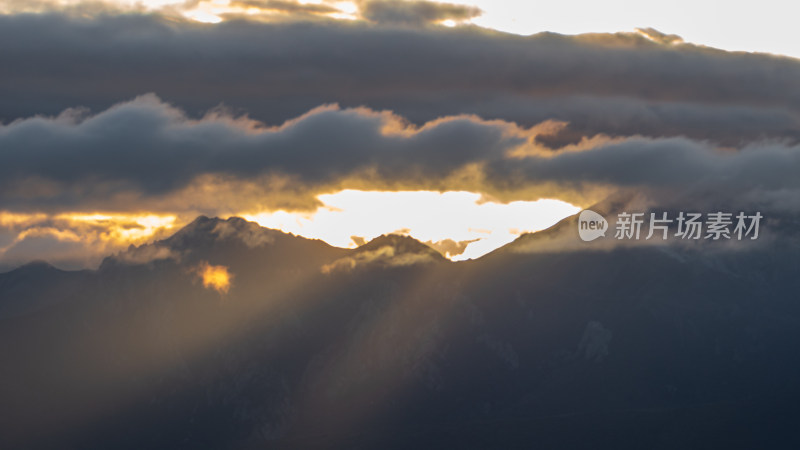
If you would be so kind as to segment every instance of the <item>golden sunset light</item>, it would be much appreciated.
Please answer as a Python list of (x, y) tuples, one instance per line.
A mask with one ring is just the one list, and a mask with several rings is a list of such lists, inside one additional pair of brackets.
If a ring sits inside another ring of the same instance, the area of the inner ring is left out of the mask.
[(0, 343), (0, 449), (375, 449), (388, 450), (546, 448), (619, 450), (664, 449), (798, 448), (800, 357), (800, 284), (800, 41), (795, 37), (800, 3), (783, 0), (739, 1), (511, 0), (0, 0)]
[(173, 215), (144, 214), (140, 215), (120, 214), (59, 214), (53, 218), (58, 221), (62, 220), (68, 223), (84, 224), (102, 229), (103, 227), (107, 228), (100, 237), (104, 240), (125, 243), (138, 243), (151, 238), (159, 232), (172, 229), (175, 225), (177, 217)]
[(460, 191), (443, 192), (423, 191), (382, 192), (377, 191), (344, 190), (336, 193), (317, 196), (323, 205), (312, 213), (280, 211), (241, 215), (245, 218), (268, 228), (273, 228), (309, 238), (319, 239), (338, 247), (353, 247), (386, 233), (406, 234), (424, 242), (435, 243), (448, 240), (467, 244), (462, 253), (444, 255), (450, 259), (457, 260), (476, 258), (510, 242), (523, 233), (539, 231), (552, 225), (564, 218), (578, 212), (580, 208), (560, 200), (516, 201), (505, 204), (483, 201), (480, 194)]
[[(482, 200), (481, 194), (462, 191), (439, 192), (429, 191), (407, 191), (393, 192), (348, 190), (316, 196), (324, 204), (314, 211), (288, 211), (280, 210), (237, 215), (266, 227), (312, 239), (320, 239), (334, 246), (352, 248), (384, 234), (397, 233), (411, 236), (436, 248), (446, 257), (454, 261), (477, 258), (514, 240), (522, 234), (542, 230), (579, 211), (579, 207), (559, 200), (515, 201), (505, 204)], [(57, 214), (0, 212), (0, 225), (11, 237), (0, 249), (0, 257), (14, 257), (15, 250), (37, 240), (50, 239), (71, 244), (75, 255), (85, 262), (103, 254), (124, 249), (131, 245), (141, 245), (160, 238), (186, 223), (174, 215), (99, 213), (63, 213)]]
[[(109, 213), (61, 213), (57, 214), (33, 213), (17, 213), (0, 211), (0, 260), (15, 261), (21, 258), (45, 258), (45, 254), (38, 254), (35, 249), (49, 242), (57, 243), (64, 253), (60, 257), (73, 259), (78, 266), (91, 267), (96, 265), (102, 257), (124, 249), (131, 245), (140, 245), (161, 237), (174, 230), (179, 223), (176, 215)], [(54, 261), (60, 265), (61, 261)]]
[(233, 277), (226, 266), (218, 265), (212, 265), (205, 261), (193, 269), (201, 280), (204, 287), (208, 289), (213, 289), (222, 294), (227, 294), (231, 286), (231, 282)]

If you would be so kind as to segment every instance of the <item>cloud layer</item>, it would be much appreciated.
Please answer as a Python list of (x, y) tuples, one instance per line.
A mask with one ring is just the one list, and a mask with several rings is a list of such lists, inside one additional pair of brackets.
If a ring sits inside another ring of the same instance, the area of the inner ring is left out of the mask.
[[(339, 103), (345, 108), (365, 105), (378, 110), (389, 109), (419, 125), (444, 115), (475, 114), (487, 119), (499, 118), (530, 126), (548, 119), (570, 122), (562, 140), (600, 133), (613, 135), (684, 136), (736, 145), (766, 138), (797, 141), (800, 67), (797, 60), (757, 54), (732, 53), (682, 43), (674, 37), (653, 39), (659, 32), (565, 36), (545, 33), (524, 37), (468, 27), (457, 28), (373, 25), (368, 22), (323, 21), (262, 23), (234, 20), (214, 26), (170, 20), (158, 15), (104, 16), (90, 20), (54, 15), (0, 16), (0, 53), (5, 61), (0, 71), (0, 120), (8, 121), (37, 114), (57, 114), (69, 107), (87, 106), (96, 112), (151, 91), (195, 117), (222, 103), (274, 126), (322, 104)], [(394, 2), (381, 7), (399, 9)], [(416, 8), (414, 1), (402, 8)]]
[(598, 191), (627, 189), (695, 193), (699, 190), (735, 195), (792, 190), (800, 188), (796, 174), (800, 167), (800, 155), (796, 146), (773, 142), (754, 144), (733, 150), (686, 138), (600, 137), (551, 149), (538, 142), (549, 133), (559, 133), (560, 125), (547, 122), (527, 129), (511, 122), (462, 115), (442, 118), (417, 126), (391, 112), (323, 106), (274, 128), (247, 118), (214, 113), (195, 120), (151, 94), (115, 106), (96, 115), (78, 116), (69, 112), (54, 118), (30, 118), (0, 127), (0, 208), (36, 210), (113, 210), (117, 204), (135, 210), (193, 212), (252, 211), (281, 208), (313, 209), (319, 194), (344, 188), (426, 190), (466, 190), (505, 200), (532, 200), (556, 194), (566, 200), (584, 204), (598, 200)]
[(417, 26), (449, 20), (462, 21), (479, 16), (481, 12), (480, 8), (454, 4), (423, 1), (372, 0), (371, 0), (363, 0), (358, 2), (360, 15), (370, 21), (380, 23), (399, 24)]
[[(650, 29), (629, 33), (565, 36), (546, 33), (523, 37), (466, 26), (451, 29), (431, 25), (438, 21), (467, 19), (480, 11), (452, 5), (366, 1), (359, 3), (363, 20), (348, 22), (317, 18), (332, 11), (288, 2), (266, 1), (254, 6), (293, 14), (291, 21), (230, 20), (217, 25), (193, 23), (159, 14), (96, 15), (91, 18), (54, 14), (0, 16), (0, 211), (44, 215), (34, 227), (0, 226), (0, 251), (23, 254), (25, 243), (32, 254), (80, 244), (79, 226), (49, 227), (58, 214), (103, 211), (132, 216), (155, 213), (185, 224), (194, 215), (254, 214), (278, 209), (312, 211), (321, 205), (316, 196), (345, 189), (467, 191), (497, 202), (557, 198), (586, 207), (614, 193), (639, 193), (654, 203), (703, 208), (723, 204), (793, 213), (800, 210), (800, 156), (800, 60), (765, 55), (727, 52), (683, 43), (679, 37)], [(34, 229), (50, 242), (41, 245), (19, 241), (19, 234)], [(68, 228), (78, 240), (61, 236)]]

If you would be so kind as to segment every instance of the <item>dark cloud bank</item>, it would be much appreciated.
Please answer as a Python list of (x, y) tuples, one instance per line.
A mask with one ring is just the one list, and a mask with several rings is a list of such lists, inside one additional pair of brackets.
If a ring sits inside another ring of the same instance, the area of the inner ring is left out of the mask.
[[(357, 186), (381, 188), (440, 189), (467, 189), (510, 198), (546, 196), (548, 189), (558, 189), (562, 196), (589, 199), (593, 190), (604, 188), (679, 192), (706, 191), (739, 195), (757, 192), (778, 193), (800, 189), (796, 174), (800, 167), (800, 155), (796, 146), (761, 143), (735, 150), (722, 150), (709, 144), (684, 138), (606, 138), (553, 151), (535, 143), (542, 128), (524, 128), (506, 121), (486, 121), (474, 116), (456, 116), (415, 127), (394, 114), (366, 109), (342, 109), (335, 106), (320, 107), (277, 128), (247, 119), (212, 113), (196, 121), (150, 94), (87, 117), (65, 113), (59, 117), (18, 120), (0, 129), (0, 204), (6, 207), (79, 209), (88, 205), (110, 207), (121, 198), (153, 208), (156, 203), (172, 195), (179, 197), (164, 207), (174, 211), (197, 184), (224, 185), (250, 182), (266, 190), (260, 192), (295, 190), (287, 201), (297, 206), (313, 204), (313, 194), (334, 187)], [(198, 202), (200, 206), (217, 207), (243, 192), (222, 192)], [(275, 179), (287, 180), (274, 188)]]
[[(173, 22), (158, 16), (124, 15), (81, 20), (55, 15), (0, 16), (0, 50), (4, 63), (0, 71), (0, 119), (7, 121), (36, 114), (57, 114), (66, 108), (84, 105), (97, 111), (151, 91), (195, 116), (222, 103), (271, 124), (279, 124), (324, 103), (390, 109), (416, 123), (452, 114), (473, 113), (485, 118), (504, 118), (527, 126), (549, 119), (569, 121), (573, 133), (663, 136), (684, 135), (736, 145), (762, 137), (797, 140), (800, 66), (796, 60), (765, 55), (726, 52), (687, 44), (666, 44), (632, 33), (567, 36), (545, 33), (525, 37), (488, 31), (472, 27), (375, 26), (365, 22), (348, 23), (322, 21), (261, 24), (237, 20), (215, 25)], [(383, 1), (364, 8), (366, 16), (383, 14)], [(394, 6), (385, 15), (403, 15)]]
[[(226, 204), (231, 211), (261, 207), (312, 208), (317, 192), (338, 188), (468, 189), (506, 200), (554, 196), (585, 204), (598, 199), (597, 193), (628, 189), (668, 198), (733, 196), (790, 207), (797, 190), (800, 63), (794, 59), (758, 54), (733, 53), (681, 43), (679, 38), (655, 32), (563, 36), (547, 33), (524, 37), (469, 27), (450, 29), (425, 25), (442, 17), (466, 17), (478, 11), (426, 10), (424, 4), (392, 5), (372, 2), (361, 7), (364, 18), (394, 26), (326, 21), (259, 23), (234, 20), (216, 26), (174, 21), (155, 15), (125, 15), (78, 19), (60, 15), (21, 15), (0, 17), (0, 118), (0, 207), (8, 209), (98, 209), (124, 204), (131, 208), (217, 212)], [(215, 186), (214, 195), (204, 195), (204, 186)]]

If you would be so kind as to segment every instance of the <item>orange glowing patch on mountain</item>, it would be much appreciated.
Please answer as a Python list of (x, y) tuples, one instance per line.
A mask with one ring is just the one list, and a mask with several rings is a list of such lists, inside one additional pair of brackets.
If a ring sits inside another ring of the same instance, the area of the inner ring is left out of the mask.
[(193, 270), (201, 280), (205, 289), (213, 289), (222, 294), (227, 294), (231, 286), (233, 275), (226, 266), (218, 265), (212, 265), (204, 261)]

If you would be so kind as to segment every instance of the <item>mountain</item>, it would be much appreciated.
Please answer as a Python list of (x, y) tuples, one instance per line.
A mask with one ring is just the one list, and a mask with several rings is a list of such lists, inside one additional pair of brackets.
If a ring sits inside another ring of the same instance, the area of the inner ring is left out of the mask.
[[(579, 247), (565, 251), (533, 245), (553, 235), (570, 233), (570, 219), (541, 234), (532, 234), (475, 261), (451, 262), (412, 237), (385, 235), (355, 249), (338, 249), (321, 242), (262, 228), (238, 218), (225, 220), (201, 217), (169, 238), (108, 257), (97, 271), (63, 272), (40, 263), (0, 275), (0, 305), (37, 305), (0, 318), (0, 448), (106, 449), (407, 448), (796, 448), (800, 366), (800, 310), (795, 293), (800, 289), (798, 248), (794, 240), (766, 241), (761, 245), (715, 251), (679, 246)], [(228, 289), (203, 284), (203, 268), (226, 269)]]
[(380, 236), (352, 251), (348, 255), (323, 266), (323, 272), (327, 273), (339, 271), (347, 271), (380, 268), (410, 266), (422, 264), (441, 264), (449, 261), (437, 251), (430, 247), (408, 236), (393, 234)]
[(83, 283), (89, 275), (88, 271), (69, 272), (60, 270), (43, 261), (35, 261), (5, 273), (0, 273), (0, 300), (0, 319), (14, 317), (34, 312), (71, 296)]
[(201, 216), (168, 238), (140, 247), (133, 247), (104, 261), (103, 266), (119, 262), (126, 263), (138, 263), (161, 259), (172, 258), (184, 263), (191, 263), (206, 259), (213, 259), (240, 267), (270, 264), (279, 264), (284, 267), (304, 266), (315, 261), (325, 261), (344, 255), (344, 250), (333, 247), (322, 241), (302, 238), (276, 230), (264, 228), (253, 222), (249, 222), (241, 218), (233, 217), (226, 220)]

